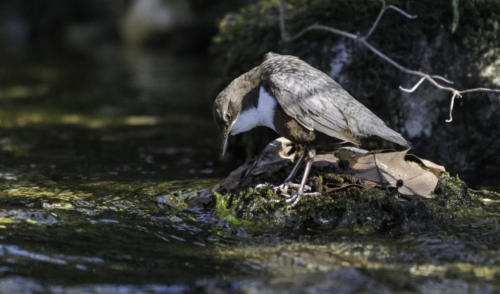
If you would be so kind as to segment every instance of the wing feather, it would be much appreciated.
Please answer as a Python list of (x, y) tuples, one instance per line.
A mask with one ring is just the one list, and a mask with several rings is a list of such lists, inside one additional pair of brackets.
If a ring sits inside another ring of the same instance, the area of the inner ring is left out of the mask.
[(327, 135), (346, 141), (359, 144), (359, 137), (375, 135), (404, 146), (408, 146), (407, 141), (398, 133), (386, 126), (384, 122), (363, 105), (355, 99), (336, 82), (327, 75), (294, 56), (275, 55), (265, 60), (262, 65), (262, 82), (267, 91), (274, 96), (287, 115), (292, 117), (304, 127), (310, 130), (316, 130)]

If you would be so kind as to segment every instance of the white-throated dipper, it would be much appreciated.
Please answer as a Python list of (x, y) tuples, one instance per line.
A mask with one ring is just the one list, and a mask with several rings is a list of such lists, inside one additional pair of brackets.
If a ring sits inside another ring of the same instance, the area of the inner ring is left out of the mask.
[(281, 187), (285, 189), (292, 185), (292, 181), (304, 158), (306, 158), (306, 164), (301, 182), (296, 194), (286, 200), (290, 207), (296, 205), (304, 192), (305, 183), (309, 174), (315, 154), (315, 145), (320, 137), (332, 137), (344, 142), (348, 142), (358, 145), (360, 137), (376, 136), (405, 147), (409, 147), (409, 143), (398, 133), (390, 128), (378, 117), (354, 98), (336, 82), (326, 74), (316, 69), (297, 57), (272, 53), (267, 53), (262, 63), (232, 81), (216, 98), (214, 102), (214, 117), (222, 132), (223, 139), (222, 148), (222, 157), (225, 153), (229, 136), (248, 131), (258, 126), (266, 126), (276, 131), (279, 135), (305, 147), (304, 152)]

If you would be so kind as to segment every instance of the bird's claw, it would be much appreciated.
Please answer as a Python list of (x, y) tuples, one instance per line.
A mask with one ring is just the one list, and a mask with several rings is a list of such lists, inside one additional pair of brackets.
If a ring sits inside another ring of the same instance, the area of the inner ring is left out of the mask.
[[(272, 189), (274, 193), (282, 192), (280, 194), (283, 196), (289, 196), (287, 193), (289, 188), (293, 188), (298, 190), (300, 188), (300, 184), (298, 184), (291, 182), (286, 182), (282, 184), (277, 186), (273, 186)], [(306, 185), (304, 185), (304, 191), (311, 191), (312, 189), (310, 186)]]
[[(302, 197), (303, 196), (319, 196), (322, 194), (318, 192), (300, 193), (288, 194), (288, 189), (293, 188), (299, 190), (300, 185), (292, 182), (286, 182), (282, 184), (277, 186), (272, 186), (271, 188), (273, 192), (285, 198), (284, 202), (288, 204), (286, 208), (288, 210), (296, 206)], [(254, 189), (260, 189), (265, 188), (270, 185), (266, 183), (264, 184), (260, 184), (256, 185)], [(282, 201), (277, 199), (268, 200), (268, 204), (274, 204), (279, 203)], [(310, 191), (313, 189), (309, 186), (304, 184), (303, 191)]]
[(286, 203), (291, 203), (285, 208), (288, 210), (296, 206), (302, 197), (303, 196), (319, 196), (322, 194), (318, 192), (312, 192), (310, 193), (306, 193), (298, 194), (298, 193), (291, 196), (285, 200)]
[(283, 183), (283, 184), (277, 186), (273, 186), (272, 188), (273, 192), (277, 194), (279, 192), (286, 193), (288, 190), (288, 185), (287, 183)]
[[(300, 188), (300, 184), (292, 183), (290, 183), (290, 186), (288, 186), (294, 188), (298, 190)], [(310, 186), (306, 185), (304, 185), (303, 190), (304, 191), (310, 191), (313, 189)]]
[(288, 210), (296, 206), (300, 199), (301, 199), (301, 195), (299, 194), (294, 194), (293, 196), (285, 200), (286, 203), (290, 203), (291, 204), (287, 205), (286, 210)]
[[(269, 185), (268, 183), (265, 183), (261, 184), (257, 184), (254, 188), (254, 190), (256, 190), (268, 187)], [(273, 188), (274, 190), (274, 187)]]

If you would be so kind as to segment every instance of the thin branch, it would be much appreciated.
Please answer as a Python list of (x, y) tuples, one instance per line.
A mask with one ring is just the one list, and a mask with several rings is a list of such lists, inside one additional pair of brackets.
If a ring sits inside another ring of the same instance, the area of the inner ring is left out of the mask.
[(452, 122), (453, 120), (452, 114), (453, 112), (455, 99), (457, 98), (461, 98), (461, 96), (460, 94), (454, 93), (452, 97), (451, 98), (450, 106), (449, 111), (449, 118), (446, 120), (444, 120), (448, 123)]
[(291, 37), (286, 31), (285, 22), (285, 8), (283, 0), (279, 0), (280, 22), (280, 27), (282, 40), (286, 42), (291, 42), (301, 37), (307, 32), (315, 30), (325, 31), (351, 39), (361, 44), (379, 57), (399, 70), (408, 74), (422, 77), (411, 89), (399, 87), (402, 91), (409, 93), (413, 92), (426, 80), (433, 84), (436, 88), (450, 92), (452, 94), (449, 112), (449, 118), (445, 122), (451, 122), (455, 99), (462, 97), (462, 94), (474, 92), (485, 92), (500, 93), (500, 89), (479, 88), (460, 90), (440, 84), (435, 80), (439, 80), (449, 84), (453, 84), (453, 82), (439, 75), (430, 75), (420, 71), (409, 69), (400, 64), (383, 53), (368, 42), (367, 40), (373, 33), (377, 27), (381, 19), (387, 10), (391, 9), (412, 20), (418, 16), (412, 15), (393, 5), (388, 5), (387, 7), (385, 0), (380, 0), (382, 7), (373, 24), (367, 34), (362, 36), (328, 26), (317, 24), (311, 25), (305, 28), (295, 35)]
[(401, 86), (399, 86), (400, 90), (405, 91), (403, 92), (411, 93), (415, 91), (422, 83), (424, 80), (425, 82), (425, 77), (422, 77), (415, 85), (415, 86), (410, 89), (406, 88), (404, 88)]
[(449, 84), (454, 84), (454, 82), (447, 79), (441, 76), (437, 75), (432, 75), (431, 77), (435, 79), (438, 79), (443, 81)]
[(461, 94), (475, 92), (480, 92), (478, 91), (487, 92), (500, 93), (500, 89), (481, 88), (474, 88), (472, 89), (468, 89), (460, 91)]
[(331, 27), (323, 25), (318, 24), (314, 24), (307, 27), (292, 37), (288, 37), (288, 39), (284, 39), (284, 41), (289, 42), (293, 41), (299, 38), (306, 33), (313, 30), (319, 30), (326, 31), (352, 39), (357, 39), (359, 35), (357, 35), (341, 30)]
[(365, 36), (365, 39), (368, 39), (371, 35), (377, 26), (386, 10), (387, 9), (385, 0), (381, 0), (382, 7), (381, 8), (377, 17), (372, 26), (368, 32)]
[(394, 10), (398, 12), (404, 16), (410, 19), (415, 19), (419, 16), (415, 15), (412, 15), (397, 7), (393, 5), (388, 5), (390, 6), (387, 6), (386, 10), (389, 9), (390, 9)]
[(380, 0), (382, 6), (376, 19), (372, 25), (372, 26), (368, 32), (364, 37), (367, 39), (371, 36), (373, 32), (378, 25), (383, 15), (385, 14), (386, 10), (390, 9), (394, 10), (398, 12), (404, 16), (410, 19), (414, 19), (418, 17), (416, 15), (412, 15), (397, 7), (393, 5), (391, 5), (387, 6), (385, 0)]

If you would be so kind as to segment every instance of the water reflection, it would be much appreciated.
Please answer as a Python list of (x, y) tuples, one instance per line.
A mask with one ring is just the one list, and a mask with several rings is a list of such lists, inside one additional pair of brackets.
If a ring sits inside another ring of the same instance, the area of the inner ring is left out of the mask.
[(7, 77), (0, 81), (0, 123), (1, 149), (8, 160), (4, 167), (17, 169), (26, 164), (42, 169), (54, 167), (52, 173), (62, 175), (68, 178), (82, 176), (82, 169), (91, 169), (88, 173), (105, 177), (123, 174), (129, 176), (154, 176), (175, 179), (214, 174), (213, 160), (216, 156), (215, 130), (211, 117), (211, 103), (213, 88), (213, 79), (210, 73), (207, 59), (203, 57), (175, 57), (162, 52), (126, 49), (109, 46), (97, 49), (90, 55), (83, 56), (60, 55), (57, 60), (50, 57), (29, 59), (20, 66), (7, 60), (3, 61), (10, 71), (0, 70), (0, 75)]

